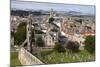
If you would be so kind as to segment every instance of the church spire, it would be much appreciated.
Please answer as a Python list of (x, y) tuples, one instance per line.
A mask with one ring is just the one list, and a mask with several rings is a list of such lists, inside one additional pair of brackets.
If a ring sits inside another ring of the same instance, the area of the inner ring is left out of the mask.
[(50, 13), (50, 17), (53, 17), (53, 9), (51, 7)]

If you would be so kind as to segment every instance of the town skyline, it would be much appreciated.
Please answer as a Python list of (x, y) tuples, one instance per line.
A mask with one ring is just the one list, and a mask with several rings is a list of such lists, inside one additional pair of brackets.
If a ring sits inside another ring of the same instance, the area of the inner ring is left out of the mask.
[[(85, 14), (95, 15), (95, 6), (93, 5), (79, 5), (75, 4), (77, 5), (73, 4), (64, 4), (60, 3), (62, 4), (56, 3), (52, 3), (42, 2), (44, 3), (39, 2), (35, 2), (25, 1), (21, 1), (11, 0), (12, 4), (11, 2), (11, 9), (15, 9), (26, 10), (46, 10), (47, 11), (51, 9), (51, 8), (55, 11), (66, 11), (67, 12), (72, 11), (79, 12)], [(24, 4), (24, 5), (23, 6), (23, 4)]]

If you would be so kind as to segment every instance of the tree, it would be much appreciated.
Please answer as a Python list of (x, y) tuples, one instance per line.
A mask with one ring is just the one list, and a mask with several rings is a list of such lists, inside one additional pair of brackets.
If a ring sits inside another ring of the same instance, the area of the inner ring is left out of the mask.
[(77, 42), (69, 41), (65, 47), (70, 50), (70, 51), (75, 52), (79, 51), (79, 43)]
[(11, 36), (13, 37), (14, 36), (14, 32), (11, 31)]
[(37, 29), (34, 30), (36, 34), (42, 34), (44, 33), (40, 30), (35, 30)]
[(15, 41), (14, 41), (16, 45), (21, 45), (22, 43), (22, 41), (23, 43), (26, 38), (26, 23), (20, 23), (17, 29), (17, 31), (14, 35)]
[(57, 42), (56, 44), (55, 42), (54, 50), (58, 52), (66, 52), (66, 51), (62, 44), (61, 44)]
[(54, 18), (52, 17), (50, 18), (49, 19), (49, 23), (52, 23), (54, 20)]
[(87, 36), (84, 43), (85, 43), (85, 46), (84, 47), (88, 52), (93, 53), (95, 52), (95, 36)]
[(59, 31), (58, 30), (54, 28), (52, 29), (50, 30), (54, 32), (55, 32)]
[(76, 20), (78, 19), (75, 20), (75, 21), (80, 23), (81, 25), (82, 23), (83, 20), (81, 19)]
[(81, 25), (83, 20), (81, 19), (79, 19), (79, 20), (79, 21)]
[(42, 38), (43, 37), (37, 37), (36, 44), (37, 46), (42, 47), (44, 46), (44, 42)]

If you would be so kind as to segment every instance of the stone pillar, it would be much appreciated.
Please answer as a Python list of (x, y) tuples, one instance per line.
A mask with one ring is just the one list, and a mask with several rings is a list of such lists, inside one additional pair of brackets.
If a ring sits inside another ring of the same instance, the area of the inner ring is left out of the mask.
[(32, 40), (31, 42), (32, 38), (32, 15), (30, 15), (28, 16), (27, 27), (27, 36), (26, 34), (27, 38), (27, 50), (31, 52), (32, 44)]

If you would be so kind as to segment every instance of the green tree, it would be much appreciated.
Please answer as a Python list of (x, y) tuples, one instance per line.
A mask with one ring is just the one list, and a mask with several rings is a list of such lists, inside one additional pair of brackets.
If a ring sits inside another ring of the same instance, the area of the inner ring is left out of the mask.
[(81, 25), (83, 20), (81, 19), (79, 19), (79, 20), (79, 21)]
[(14, 32), (11, 31), (11, 36), (14, 36)]
[(54, 20), (54, 18), (52, 17), (50, 18), (49, 19), (49, 23), (52, 23)]
[(84, 43), (85, 43), (85, 46), (84, 47), (88, 52), (93, 53), (95, 52), (95, 36), (87, 36)]
[(56, 44), (55, 42), (54, 50), (58, 52), (66, 52), (66, 51), (62, 44), (61, 44), (57, 42)]
[(80, 23), (81, 25), (82, 23), (83, 20), (81, 19), (76, 20), (78, 19), (75, 20), (75, 21)]
[(14, 35), (15, 41), (14, 41), (16, 45), (21, 45), (22, 43), (22, 41), (23, 43), (26, 38), (26, 23), (20, 23), (17, 29), (17, 31)]
[(42, 37), (37, 37), (36, 41), (36, 45), (40, 47), (44, 47), (44, 39), (43, 41)]
[(55, 32), (59, 31), (58, 30), (54, 28), (52, 29), (50, 30), (54, 32)]

